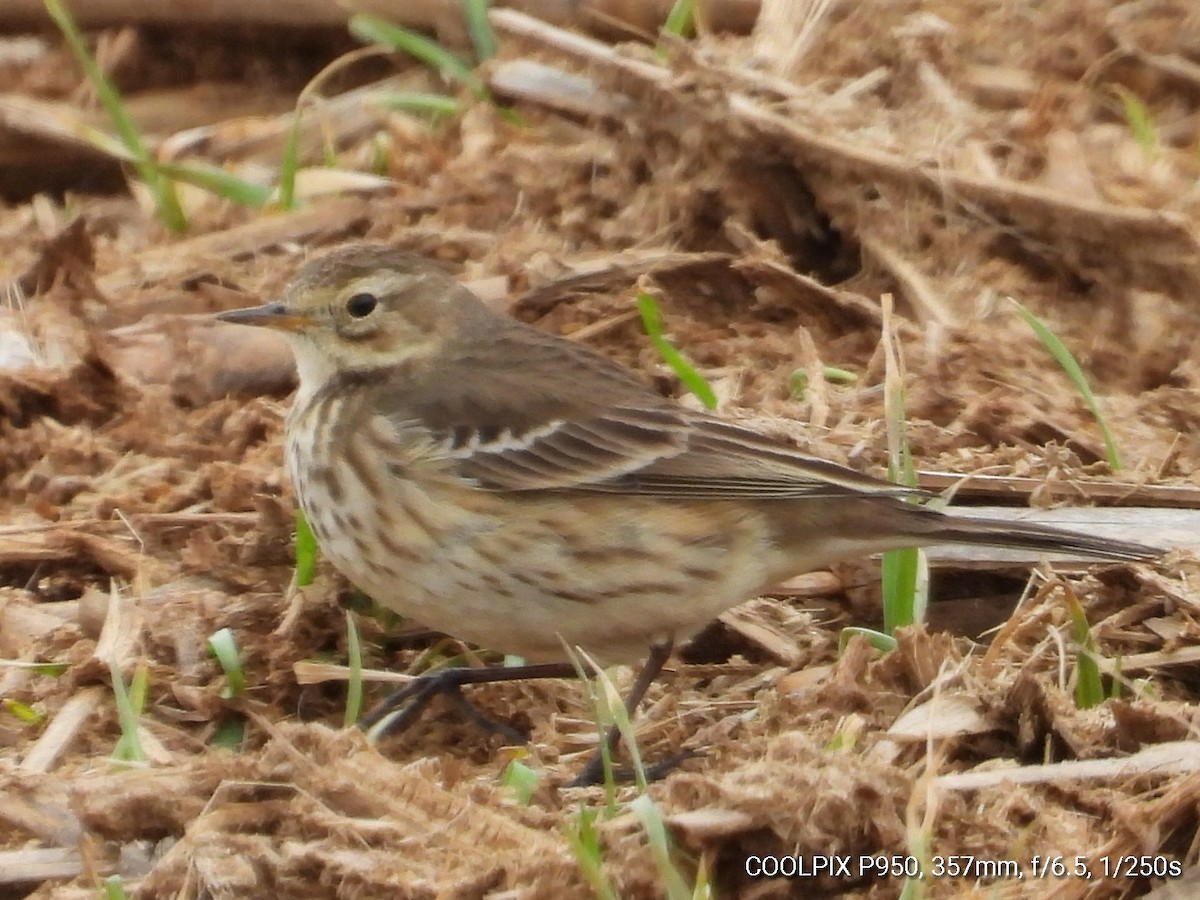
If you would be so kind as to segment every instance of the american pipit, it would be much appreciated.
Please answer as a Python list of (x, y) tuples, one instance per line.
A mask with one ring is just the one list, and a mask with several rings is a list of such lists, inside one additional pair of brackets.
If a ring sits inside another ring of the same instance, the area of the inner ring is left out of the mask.
[(1080, 552), (1108, 560), (1140, 560), (1157, 554), (1152, 548), (1025, 524), (951, 516), (904, 501), (909, 491), (813, 456), (716, 416), (687, 409), (651, 391), (638, 379), (599, 353), (494, 312), (439, 268), (417, 257), (380, 246), (352, 244), (305, 264), (277, 303), (219, 314), (223, 321), (281, 329), (292, 341), (301, 382), (288, 421), (286, 454), (293, 484), (323, 553), (355, 584), (389, 608), (457, 638), (538, 662), (562, 661), (564, 645), (581, 647), (606, 664), (650, 658), (661, 667), (665, 647), (688, 637), (723, 611), (791, 576), (847, 558), (908, 546), (955, 543)]

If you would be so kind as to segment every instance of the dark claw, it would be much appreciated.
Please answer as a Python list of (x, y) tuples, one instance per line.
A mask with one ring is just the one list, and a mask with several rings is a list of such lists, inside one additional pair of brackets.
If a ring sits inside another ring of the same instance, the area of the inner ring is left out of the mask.
[(455, 686), (447, 694), (466, 718), (483, 730), (501, 735), (507, 745), (524, 745), (529, 742), (530, 734), (508, 723), (493, 719), (486, 715), (463, 695), (461, 687)]
[[(703, 750), (684, 750), (644, 769), (646, 781), (650, 783), (660, 780), (684, 762), (704, 755)], [(604, 784), (603, 759), (598, 750), (589, 760), (577, 777), (569, 783), (568, 787), (585, 787)], [(613, 779), (618, 783), (630, 783), (636, 781), (636, 774), (631, 767), (613, 767)]]
[(496, 721), (487, 716), (462, 694), (462, 685), (466, 683), (480, 683), (477, 669), (452, 668), (424, 674), (413, 682), (391, 694), (361, 718), (359, 725), (366, 732), (380, 723), (385, 723), (375, 737), (400, 733), (412, 725), (432, 700), (440, 694), (450, 698), (467, 719), (486, 731), (499, 734), (510, 744), (526, 744), (529, 736), (508, 724)]
[(481, 712), (462, 695), (461, 688), (465, 685), (547, 678), (575, 678), (575, 669), (567, 664), (543, 664), (524, 666), (469, 668), (463, 667), (449, 668), (423, 674), (406, 686), (394, 692), (362, 717), (359, 724), (364, 731), (368, 731), (397, 711), (381, 730), (383, 734), (399, 733), (411, 725), (434, 697), (440, 694), (449, 695), (471, 720), (485, 729), (501, 734), (512, 743), (522, 744), (527, 742), (528, 736), (507, 725), (494, 722)]

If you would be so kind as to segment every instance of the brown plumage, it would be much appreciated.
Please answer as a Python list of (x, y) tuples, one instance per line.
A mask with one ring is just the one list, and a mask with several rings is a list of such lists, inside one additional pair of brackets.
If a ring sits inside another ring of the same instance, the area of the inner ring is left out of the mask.
[(850, 557), (913, 545), (965, 543), (1081, 553), (1107, 560), (1139, 560), (1156, 555), (1152, 548), (1016, 522), (994, 522), (944, 514), (905, 501), (913, 492), (809, 455), (726, 420), (673, 404), (603, 355), (494, 312), (435, 265), (382, 246), (346, 246), (304, 266), (279, 302), (220, 315), (227, 321), (271, 326), (287, 332), (295, 348), (301, 386), (288, 425), (288, 462), (300, 501), (324, 551), (344, 574), (383, 604), (451, 635), (535, 661), (562, 659), (564, 640), (609, 661), (635, 661), (653, 644), (685, 638), (719, 613), (794, 574)]

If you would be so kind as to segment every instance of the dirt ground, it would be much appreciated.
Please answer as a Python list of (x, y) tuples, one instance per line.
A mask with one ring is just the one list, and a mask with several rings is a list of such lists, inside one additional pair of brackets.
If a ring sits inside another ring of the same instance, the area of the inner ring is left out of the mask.
[[(676, 897), (899, 896), (906, 880), (873, 866), (920, 860), (929, 874), (907, 896), (1185, 897), (1200, 894), (1200, 606), (1194, 511), (1200, 504), (1200, 10), (1186, 0), (902, 1), (885, 4), (765, 2), (754, 31), (663, 42), (609, 21), (597, 32), (547, 25), (508, 9), (493, 15), (501, 52), (480, 68), (492, 101), (396, 55), (348, 62), (305, 103), (301, 201), (295, 209), (253, 209), (186, 188), (187, 232), (164, 229), (128, 169), (80, 136), (108, 121), (56, 33), (0, 35), (0, 515), (0, 658), (64, 668), (0, 667), (0, 898), (93, 898), (111, 875), (134, 897), (588, 897)], [(685, 748), (700, 752), (647, 791), (670, 836), (670, 860), (657, 856), (635, 791), (567, 786), (597, 740), (592, 705), (577, 682), (482, 685), (468, 695), (486, 714), (530, 731), (529, 745), (514, 748), (440, 702), (413, 728), (373, 746), (344, 720), (348, 606), (353, 608), (370, 670), (404, 672), (495, 657), (367, 609), (350, 585), (323, 565), (314, 584), (292, 590), (294, 497), (282, 468), (282, 428), (295, 378), (286, 348), (207, 315), (271, 298), (308, 254), (352, 239), (384, 242), (437, 259), (494, 305), (615, 356), (664, 392), (694, 404), (643, 332), (632, 301), (640, 287), (658, 297), (670, 337), (718, 391), (721, 408), (832, 459), (883, 474), (883, 301), (893, 298), (913, 451), (927, 487), (959, 486), (956, 504), (1088, 506), (1128, 537), (1179, 549), (1145, 565), (932, 556), (930, 624), (904, 630), (893, 653), (839, 640), (846, 625), (879, 625), (878, 559), (807, 575), (724, 616), (672, 662), (637, 719), (638, 747), (651, 763)], [(91, 31), (91, 43), (160, 158), (211, 163), (247, 178), (275, 178), (299, 90), (326, 65), (359, 45), (341, 30), (158, 25)], [(1092, 412), (1009, 298), (1038, 314), (1078, 358), (1116, 436), (1123, 466), (1114, 472)], [(145, 761), (120, 764), (112, 671), (149, 676), (139, 728)], [(1117, 696), (1087, 710), (1074, 702), (1080, 651), (1068, 610), (1073, 595), (1085, 609), (1101, 670)], [(223, 627), (234, 633), (248, 687), (236, 698), (205, 642)], [(440, 92), (461, 105), (435, 122), (379, 99), (396, 90)], [(757, 865), (845, 860), (850, 871), (770, 879)], [(537, 776), (528, 799), (503, 779), (514, 759)], [(592, 830), (600, 847), (593, 868), (571, 840)], [(854, 373), (849, 384), (824, 379), (825, 365)]]

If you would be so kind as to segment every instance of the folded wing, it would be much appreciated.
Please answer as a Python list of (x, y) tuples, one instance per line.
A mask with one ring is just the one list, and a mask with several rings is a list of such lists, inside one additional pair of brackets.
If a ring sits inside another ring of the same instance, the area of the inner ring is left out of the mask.
[[(475, 358), (457, 360), (454, 384), (412, 378), (402, 384), (378, 386), (374, 407), (393, 424), (419, 425), (461, 472), (485, 489), (501, 491), (586, 491), (688, 498), (784, 499), (798, 497), (833, 497), (863, 494), (901, 495), (917, 493), (800, 452), (785, 443), (704, 413), (689, 410), (656, 394), (619, 366), (587, 349), (515, 323), (520, 352), (528, 362), (519, 372), (490, 361), (517, 359), (504, 344), (512, 336), (499, 334)], [(530, 379), (530, 371), (542, 373), (542, 379)]]

